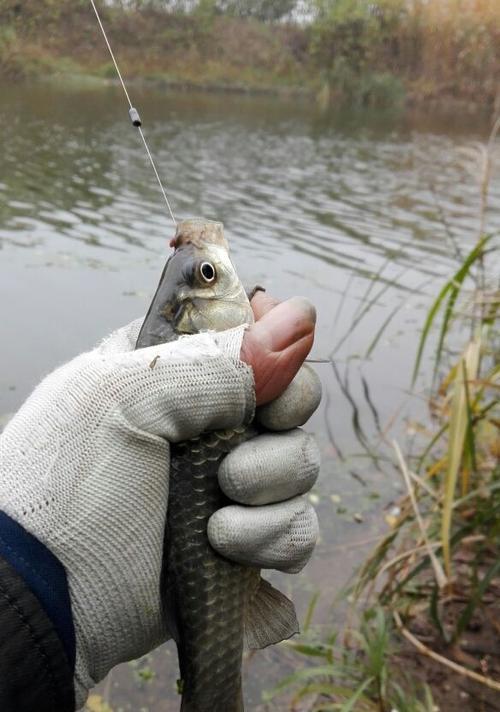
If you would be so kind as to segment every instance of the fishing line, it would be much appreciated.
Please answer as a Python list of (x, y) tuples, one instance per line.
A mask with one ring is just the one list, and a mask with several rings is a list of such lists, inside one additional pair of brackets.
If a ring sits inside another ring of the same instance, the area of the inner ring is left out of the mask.
[[(147, 154), (171, 217), (175, 227), (177, 227), (177, 223), (154, 160), (141, 127), (142, 123), (139, 113), (132, 103), (113, 51), (94, 0), (90, 0), (93, 9), (113, 63), (128, 103), (129, 105), (129, 115), (133, 126), (137, 128), (142, 140)], [(316, 363), (331, 363), (330, 359), (306, 359), (307, 362)]]
[(142, 122), (139, 113), (132, 103), (116, 59), (107, 36), (106, 32), (102, 23), (100, 15), (96, 6), (94, 0), (90, 0), (93, 9), (118, 76), (129, 105), (129, 115), (133, 126), (137, 128), (142, 140), (148, 157), (154, 172), (172, 220), (176, 227), (177, 223), (158, 171), (142, 129)]

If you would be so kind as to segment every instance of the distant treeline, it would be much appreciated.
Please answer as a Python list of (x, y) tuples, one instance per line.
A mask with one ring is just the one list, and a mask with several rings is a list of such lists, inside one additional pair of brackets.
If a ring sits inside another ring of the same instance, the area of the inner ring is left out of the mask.
[[(317, 95), (322, 102), (337, 101), (364, 104), (394, 103), (405, 93), (419, 102), (427, 99), (462, 100), (485, 109), (493, 104), (500, 88), (500, 0), (243, 0), (100, 0), (99, 4), (114, 45), (128, 76), (205, 86), (230, 86), (251, 89), (301, 88)], [(89, 0), (0, 0), (0, 75), (16, 77), (59, 71), (113, 76)]]

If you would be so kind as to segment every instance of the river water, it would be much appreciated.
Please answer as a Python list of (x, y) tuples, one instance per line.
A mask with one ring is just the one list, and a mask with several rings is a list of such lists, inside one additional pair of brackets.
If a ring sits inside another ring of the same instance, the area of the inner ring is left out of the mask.
[[(398, 472), (386, 461), (389, 440), (396, 438), (406, 449), (416, 429), (415, 421), (426, 416), (421, 379), (412, 397), (409, 386), (420, 329), (433, 296), (477, 238), (479, 202), (478, 144), (488, 135), (488, 123), (459, 116), (447, 117), (325, 113), (306, 103), (255, 97), (133, 90), (145, 124), (145, 130), (177, 217), (199, 215), (224, 221), (239, 273), (247, 284), (261, 284), (279, 298), (301, 293), (318, 306), (317, 337), (312, 358), (329, 360), (316, 366), (324, 385), (324, 402), (306, 427), (316, 434), (323, 454), (322, 475), (312, 495), (321, 521), (321, 540), (313, 560), (299, 577), (273, 576), (275, 582), (294, 597), (302, 620), (313, 594), (320, 593), (313, 624), (334, 627), (340, 609), (331, 604), (383, 528), (383, 511), (402, 492)], [(90, 346), (116, 327), (144, 313), (167, 255), (172, 228), (140, 140), (129, 124), (122, 95), (115, 86), (0, 86), (0, 428), (46, 372)], [(117, 668), (99, 690), (114, 710), (177, 711), (175, 651), (169, 643), (147, 659)], [(284, 709), (284, 703), (263, 704), (261, 695), (301, 663), (283, 645), (256, 654), (245, 666), (247, 710)], [(487, 228), (500, 230), (500, 178), (492, 177)]]

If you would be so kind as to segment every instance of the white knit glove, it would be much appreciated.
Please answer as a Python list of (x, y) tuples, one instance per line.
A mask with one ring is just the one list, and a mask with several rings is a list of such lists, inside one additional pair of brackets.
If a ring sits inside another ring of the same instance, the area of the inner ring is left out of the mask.
[[(243, 327), (218, 334), (202, 334), (180, 339), (174, 343), (133, 351), (140, 325), (139, 320), (114, 333), (99, 347), (80, 356), (45, 378), (0, 436), (0, 508), (41, 541), (59, 558), (67, 572), (76, 637), (75, 689), (78, 707), (84, 703), (88, 691), (115, 665), (148, 652), (169, 636), (162, 619), (159, 593), (165, 519), (168, 495), (169, 443), (188, 439), (206, 430), (232, 428), (249, 422), (254, 414), (255, 396), (251, 369), (239, 360)], [(318, 529), (313, 509), (300, 498), (288, 499), (309, 489), (318, 473), (318, 454), (310, 437), (298, 431), (285, 434), (260, 436), (254, 440), (254, 456), (245, 443), (231, 454), (224, 466), (223, 486), (236, 501), (262, 505), (251, 508), (227, 507), (215, 515), (210, 531), (212, 544), (224, 554), (245, 563), (296, 571), (309, 559)]]

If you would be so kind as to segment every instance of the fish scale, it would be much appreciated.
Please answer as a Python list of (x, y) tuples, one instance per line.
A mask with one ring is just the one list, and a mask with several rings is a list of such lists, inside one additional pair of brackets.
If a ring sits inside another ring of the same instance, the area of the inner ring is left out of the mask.
[(242, 614), (259, 585), (260, 572), (256, 569), (241, 566), (218, 555), (210, 545), (207, 534), (208, 520), (215, 511), (230, 503), (218, 486), (217, 473), (221, 459), (232, 449), (251, 436), (251, 431), (242, 429), (217, 435), (213, 433), (189, 442), (173, 446), (171, 451), (170, 496), (179, 505), (168, 509), (165, 547), (166, 553), (162, 583), (168, 615), (178, 647), (183, 697), (181, 711), (186, 712), (238, 712), (243, 709), (242, 696), (241, 667), (244, 633), (244, 621)]

